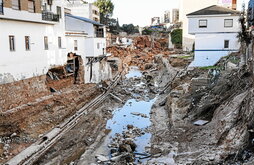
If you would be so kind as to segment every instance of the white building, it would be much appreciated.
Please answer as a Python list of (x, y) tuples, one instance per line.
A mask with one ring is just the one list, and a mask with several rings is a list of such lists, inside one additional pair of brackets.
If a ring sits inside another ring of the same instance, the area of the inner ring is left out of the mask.
[(6, 0), (4, 1), (0, 0), (0, 42), (1, 40), (0, 48), (1, 52), (0, 69), (0, 84), (4, 84), (37, 76), (45, 75), (51, 66), (62, 65), (66, 62), (65, 40), (64, 19), (64, 1), (60, 0), (49, 1), (45, 0), (36, 0), (32, 1), (22, 0)]
[(100, 17), (99, 8), (91, 3), (88, 3), (83, 0), (69, 0), (69, 3), (67, 4), (67, 8), (71, 9), (71, 14), (77, 16), (88, 18), (97, 22), (100, 22)]
[(161, 24), (160, 23), (160, 17), (155, 17), (151, 18), (151, 24), (152, 26), (157, 25)]
[(106, 45), (106, 31), (105, 26), (95, 21), (91, 20), (87, 18), (71, 15), (66, 15), (65, 20), (66, 18), (66, 30), (67, 48), (67, 52), (72, 52), (77, 54), (81, 56), (83, 60), (85, 69), (85, 78), (84, 76), (85, 83), (97, 83), (103, 80), (109, 79), (112, 77), (111, 72), (111, 68), (107, 62)]
[(240, 30), (240, 26), (238, 20), (239, 20), (240, 12), (219, 6), (215, 5), (208, 7), (192, 13), (188, 14), (187, 16), (189, 20), (189, 27), (188, 31), (190, 35), (195, 35), (195, 54), (194, 61), (189, 65), (193, 67), (202, 66), (211, 66), (217, 63), (221, 57), (229, 55), (230, 53), (239, 51), (240, 44), (239, 44), (237, 36)]
[(172, 9), (172, 14), (170, 15), (172, 15), (171, 19), (171, 23), (174, 23), (172, 24), (179, 22), (179, 9)]
[(183, 50), (186, 51), (190, 51), (193, 49), (194, 37), (194, 36), (188, 33), (188, 29), (189, 25), (188, 24), (188, 20), (186, 15), (190, 13), (204, 8), (213, 5), (217, 5), (227, 7), (233, 9), (237, 8), (237, 10), (241, 10), (241, 4), (242, 2), (235, 0), (180, 0), (180, 9), (179, 18), (181, 23), (182, 21), (183, 37)]

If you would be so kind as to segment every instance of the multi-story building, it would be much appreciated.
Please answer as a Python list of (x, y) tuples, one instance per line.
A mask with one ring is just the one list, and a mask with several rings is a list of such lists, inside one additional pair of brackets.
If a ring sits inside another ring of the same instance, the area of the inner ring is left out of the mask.
[(154, 25), (159, 25), (160, 23), (160, 17), (155, 17), (151, 18), (151, 23), (152, 27)]
[(100, 22), (100, 15), (99, 8), (91, 3), (88, 3), (82, 0), (69, 0), (69, 3), (67, 4), (67, 8), (71, 9), (71, 13), (76, 16), (78, 16), (88, 18), (97, 22)]
[(181, 23), (182, 21), (183, 37), (183, 50), (187, 51), (191, 51), (193, 49), (194, 43), (194, 36), (188, 33), (188, 28), (189, 28), (187, 16), (186, 15), (193, 12), (204, 8), (212, 5), (216, 5), (228, 7), (231, 9), (234, 9), (240, 6), (236, 6), (237, 2), (236, 0), (190, 0), (180, 0), (180, 8), (179, 19)]
[(162, 23), (170, 23), (171, 19), (170, 21), (170, 11), (168, 10), (166, 11), (165, 11), (163, 16)]
[(189, 20), (189, 25), (190, 25), (188, 30), (190, 34), (195, 35), (195, 56), (193, 61), (190, 66), (196, 67), (203, 66), (211, 66), (215, 64), (219, 61), (221, 57), (229, 55), (230, 53), (239, 51), (240, 45), (237, 36), (240, 30), (240, 26), (238, 20), (239, 20), (240, 12), (219, 6), (215, 5), (208, 7), (189, 14), (187, 16)]
[(172, 14), (171, 23), (173, 23), (174, 24), (179, 22), (179, 9), (172, 9)]
[(4, 84), (37, 76), (45, 75), (50, 67), (64, 64), (66, 60), (65, 42), (64, 15), (63, 11), (64, 1), (60, 0), (8, 0), (0, 0), (0, 28), (1, 26), (0, 37), (1, 41), (0, 48), (1, 52), (0, 69), (1, 70), (0, 77), (0, 84)]

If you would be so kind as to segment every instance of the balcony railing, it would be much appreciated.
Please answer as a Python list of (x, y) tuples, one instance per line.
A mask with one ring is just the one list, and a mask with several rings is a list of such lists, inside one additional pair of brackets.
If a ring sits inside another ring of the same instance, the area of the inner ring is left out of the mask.
[(55, 14), (51, 12), (46, 11), (42, 11), (42, 20), (49, 21), (59, 22), (59, 15), (57, 14)]
[(3, 5), (2, 1), (0, 4), (0, 14), (4, 14)]

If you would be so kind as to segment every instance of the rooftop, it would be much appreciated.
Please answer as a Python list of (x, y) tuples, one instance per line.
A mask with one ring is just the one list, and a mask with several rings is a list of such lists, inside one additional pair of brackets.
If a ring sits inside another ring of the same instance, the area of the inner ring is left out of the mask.
[(215, 5), (211, 5), (213, 6), (210, 6), (206, 8), (200, 10), (187, 14), (187, 16), (202, 15), (221, 15), (226, 14), (235, 15), (239, 15), (240, 13), (240, 11), (238, 11), (234, 10), (219, 6)]
[(100, 26), (104, 26), (104, 25), (100, 23), (90, 19), (78, 16), (75, 16), (70, 14), (66, 14), (66, 16), (68, 16), (82, 21), (90, 23), (96, 25)]

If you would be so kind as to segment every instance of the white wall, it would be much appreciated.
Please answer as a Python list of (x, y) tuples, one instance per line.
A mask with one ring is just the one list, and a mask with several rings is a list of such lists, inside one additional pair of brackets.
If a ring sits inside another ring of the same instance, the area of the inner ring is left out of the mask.
[[(97, 57), (103, 55), (103, 47), (104, 49), (104, 56), (106, 53), (106, 38), (86, 38), (85, 41), (85, 52), (86, 56), (93, 57)], [(99, 44), (99, 48), (98, 49), (97, 44)]]
[(83, 32), (87, 33), (89, 35), (87, 36), (93, 37), (94, 35), (94, 28), (93, 24), (85, 22), (81, 20), (74, 18), (73, 18), (69, 16), (65, 16), (66, 23), (65, 24), (66, 31)]
[[(238, 41), (237, 37), (237, 33), (219, 33), (215, 34), (196, 34), (195, 45), (195, 55), (194, 60), (190, 65), (190, 67), (211, 66), (215, 64), (219, 61), (221, 57), (226, 56), (233, 52), (237, 52), (238, 51), (240, 47), (240, 43)], [(229, 40), (229, 48), (225, 49), (224, 46), (224, 40)]]
[[(104, 80), (112, 79), (112, 71), (110, 65), (106, 60), (107, 59), (103, 59), (101, 62), (97, 62), (92, 64), (92, 79), (90, 79), (91, 65), (89, 64), (90, 65), (85, 65), (85, 78), (85, 83), (98, 83)], [(85, 61), (85, 64), (88, 62), (86, 61)]]
[[(53, 66), (62, 65), (66, 62), (67, 57), (66, 54), (66, 50), (64, 22), (64, 18), (61, 19), (60, 22), (52, 22), (49, 24), (43, 21), (39, 23), (35, 23), (37, 19), (42, 18), (40, 14), (31, 13), (9, 9), (9, 11), (5, 10), (4, 16), (3, 14), (4, 19), (0, 19), (0, 28), (1, 26), (0, 35), (0, 59), (0, 84), (9, 83), (11, 82), (29, 78), (46, 74), (49, 68)], [(15, 51), (10, 51), (9, 44), (9, 35), (15, 36)], [(54, 0), (53, 3), (52, 10), (56, 12), (56, 6), (62, 6), (62, 16), (63, 14), (63, 8), (64, 2), (60, 0)], [(30, 51), (25, 51), (25, 36), (30, 36)], [(44, 50), (44, 36), (48, 36), (49, 46), (49, 50)], [(58, 48), (58, 37), (62, 37), (62, 48)], [(11, 20), (14, 13), (17, 20)], [(28, 22), (22, 20), (29, 19), (30, 17), (32, 22)], [(24, 14), (26, 16), (23, 18)]]
[[(224, 32), (238, 32), (240, 31), (239, 16), (221, 15), (217, 15), (219, 16), (189, 16), (189, 29), (188, 29), (190, 34), (201, 33), (212, 33), (217, 32), (215, 33)], [(233, 27), (224, 27), (224, 20), (227, 19), (233, 19)], [(199, 28), (199, 20), (207, 20), (207, 28)]]
[[(64, 38), (61, 33), (58, 32), (53, 29), (54, 27), (53, 25), (39, 24), (33, 23), (21, 22), (6, 20), (1, 20), (0, 23), (1, 30), (0, 33), (0, 42), (1, 40), (0, 48), (1, 52), (0, 54), (1, 58), (0, 63), (0, 83), (7, 83), (8, 81), (3, 80), (5, 74), (11, 75), (15, 81), (41, 75), (46, 74), (49, 68), (54, 65), (62, 65), (66, 60), (65, 56), (62, 55), (65, 54), (65, 49), (58, 49), (58, 36), (62, 37), (62, 46), (65, 46)], [(9, 46), (9, 35), (15, 35), (15, 51), (11, 53)], [(25, 51), (25, 36), (30, 36), (30, 51)], [(48, 36), (49, 44), (49, 50), (44, 50), (44, 36)]]

